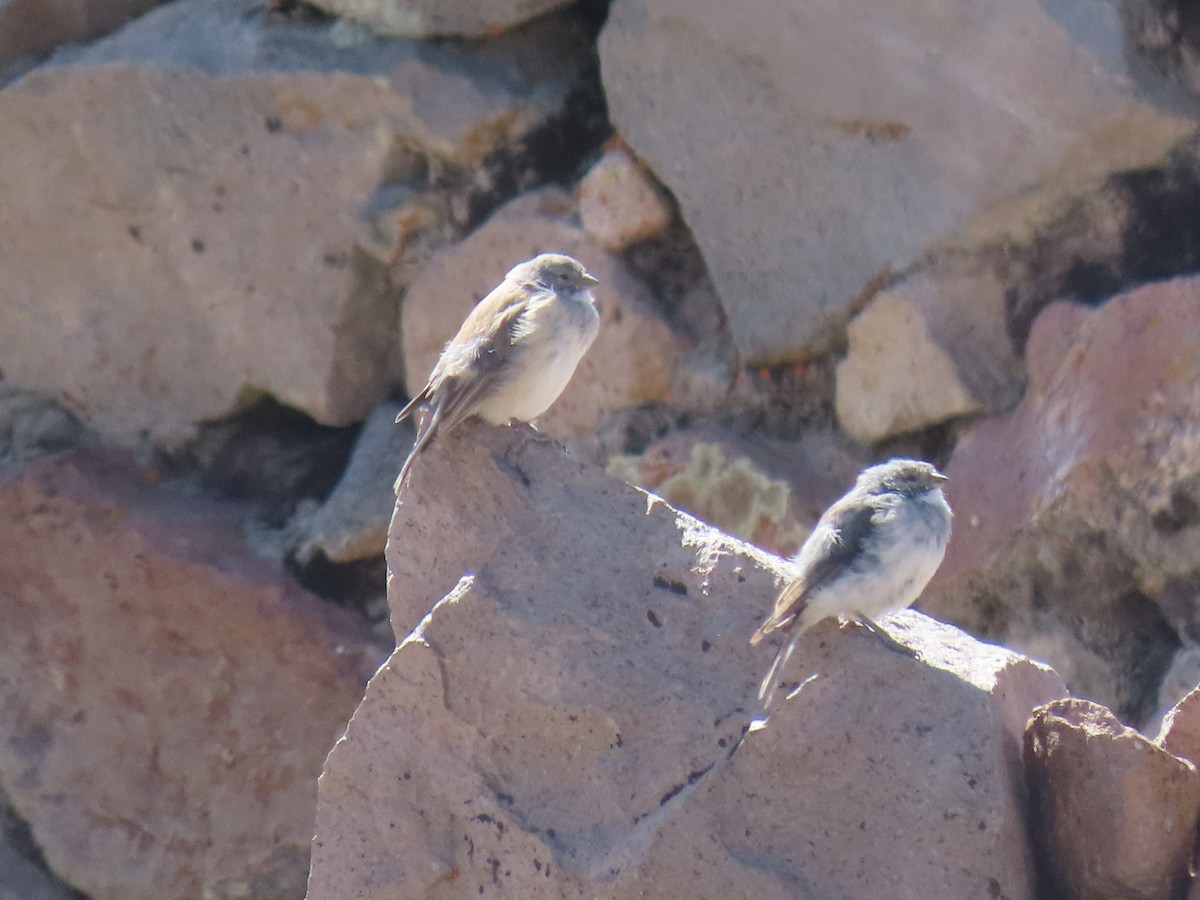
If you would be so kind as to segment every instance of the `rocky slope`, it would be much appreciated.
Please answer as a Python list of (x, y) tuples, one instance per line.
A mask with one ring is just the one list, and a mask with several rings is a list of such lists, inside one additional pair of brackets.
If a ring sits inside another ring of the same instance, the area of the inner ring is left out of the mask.
[[(0, 1), (0, 898), (654, 896), (1154, 898), (1194, 896), (1200, 666), (1200, 95), (1200, 35), (1186, 3), (1089, 0), (901, 3), (678, 0), (176, 0)], [(865, 464), (900, 453), (930, 458), (948, 472), (957, 525), (943, 568), (913, 612), (889, 623), (922, 657), (909, 661), (832, 622), (801, 643), (790, 678), (804, 687), (730, 756), (765, 658), (745, 645), (808, 528)], [(469, 308), (517, 261), (546, 249), (572, 252), (600, 277), (601, 335), (538, 435), (472, 427), (421, 462), (399, 507), (389, 489), (412, 434), (390, 422)]]

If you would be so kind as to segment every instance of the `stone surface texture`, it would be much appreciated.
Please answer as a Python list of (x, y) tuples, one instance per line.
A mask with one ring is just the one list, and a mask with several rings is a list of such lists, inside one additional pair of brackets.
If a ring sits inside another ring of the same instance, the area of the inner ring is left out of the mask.
[(1000, 5), (980, 0), (948, 9), (938, 0), (909, 0), (881, 5), (870, 0), (826, 0), (800, 4), (771, 0), (734, 4), (688, 0), (615, 0), (600, 39), (602, 72), (611, 118), (624, 140), (673, 194), (707, 261), (744, 361), (753, 365), (802, 359), (838, 345), (851, 310), (880, 278), (908, 268), (931, 246), (963, 231), (992, 208), (1050, 182), (1057, 193), (1112, 171), (1150, 164), (1196, 128), (1183, 103), (1167, 100), (1125, 51), (1120, 9), (1102, 0), (1017, 0)]
[(1185, 605), (1173, 611), (1156, 602), (1175, 584), (1194, 581), (1200, 552), (1200, 346), (1200, 278), (1187, 278), (1145, 286), (1113, 299), (1094, 311), (1066, 303), (1049, 306), (1036, 320), (1027, 346), (1028, 390), (1012, 413), (983, 421), (961, 438), (948, 465), (949, 499), (956, 514), (955, 535), (943, 566), (918, 605), (923, 609), (1050, 662), (1076, 693), (1102, 701), (1128, 719), (1150, 712), (1160, 679), (1197, 613)]
[(429, 172), (479, 165), (485, 157), (520, 140), (561, 109), (582, 62), (567, 35), (558, 49), (533, 55), (525, 33), (478, 48), (396, 41), (339, 46), (329, 25), (265, 24), (261, 5), (244, 0), (185, 0), (158, 9), (105, 40), (41, 67), (0, 93), (0, 186), (7, 212), (0, 222), (0, 350), (7, 379), (54, 396), (112, 440), (131, 442), (147, 431), (161, 438), (236, 409), (246, 396), (264, 392), (328, 425), (363, 420), (397, 379), (398, 289), (407, 276), (378, 262), (371, 234), (408, 210), (414, 230), (455, 229), (446, 197), (428, 189)]
[(1157, 900), (1182, 896), (1187, 889), (1200, 807), (1200, 776), (1194, 766), (1160, 749), (1139, 733), (1125, 726), (1105, 707), (1080, 699), (1062, 699), (1037, 709), (1025, 734), (1025, 753), (1035, 834), (1043, 851), (1044, 873), (1053, 896), (1067, 900), (1106, 898)]
[(317, 0), (316, 6), (366, 25), (376, 34), (414, 38), (443, 37), (494, 37), (507, 29), (570, 4), (574, 0)]
[(368, 639), (365, 625), (303, 591), (276, 566), (253, 556), (243, 544), (240, 509), (169, 488), (149, 486), (125, 458), (80, 450), (8, 469), (0, 478), (0, 642), (0, 785), (57, 875), (95, 899), (297, 897), (302, 894), (315, 808), (315, 778), (374, 668), (387, 652)]
[(997, 279), (981, 272), (960, 275), (914, 276), (874, 296), (862, 312), (848, 324), (848, 355), (838, 364), (835, 399), (838, 422), (848, 434), (865, 445), (963, 416), (1007, 410), (1019, 400), (1024, 381), (1023, 369), (1006, 327), (1005, 286)]
[(781, 563), (566, 455), (550, 441), (474, 422), (447, 438), (445, 450), (416, 471), (392, 521), (388, 550), (393, 628), (407, 638), (378, 673), (322, 774), (309, 898), (451, 896), (634, 898), (700, 896), (1033, 897), (1033, 875), (1022, 813), (1021, 732), (1032, 706), (1063, 694), (1062, 680), (1044, 668), (911, 611), (889, 620), (889, 628), (923, 655), (924, 663), (892, 652), (864, 631), (821, 625), (799, 645), (790, 675), (807, 684), (731, 756), (768, 655), (750, 650), (747, 639), (774, 599)]
[(595, 292), (601, 315), (601, 331), (561, 396), (539, 421), (548, 433), (561, 439), (589, 436), (606, 413), (669, 398), (680, 358), (687, 349), (687, 341), (673, 332), (653, 304), (648, 288), (631, 273), (620, 258), (603, 249), (584, 233), (572, 216), (569, 195), (552, 186), (519, 196), (504, 206), (464, 241), (438, 252), (418, 274), (407, 292), (401, 311), (406, 384), (410, 394), (421, 389), (446, 342), (453, 337), (474, 305), (499, 283), (513, 264), (550, 250), (575, 256), (601, 281)]
[(633, 244), (659, 234), (671, 224), (673, 217), (671, 202), (652, 178), (629, 153), (621, 150), (610, 150), (592, 167), (581, 181), (578, 190), (578, 209), (583, 228), (607, 249), (618, 253)]
[(1200, 767), (1200, 685), (1181, 699), (1167, 714), (1162, 724), (1162, 728), (1155, 742), (1165, 750)]

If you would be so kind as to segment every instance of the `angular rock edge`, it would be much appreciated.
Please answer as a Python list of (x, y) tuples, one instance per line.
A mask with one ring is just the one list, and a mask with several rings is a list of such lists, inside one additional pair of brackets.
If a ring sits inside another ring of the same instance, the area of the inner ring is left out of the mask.
[(600, 897), (749, 895), (779, 898), (841, 890), (857, 897), (1033, 895), (1033, 870), (1026, 835), (1019, 739), (1031, 707), (1066, 693), (1054, 672), (913, 612), (888, 621), (897, 636), (919, 648), (925, 663), (894, 654), (858, 629), (820, 625), (798, 646), (789, 676), (804, 687), (730, 758), (769, 652), (751, 652), (746, 640), (773, 601), (781, 563), (566, 455), (550, 441), (521, 430), (474, 425), (448, 437), (417, 469), (394, 514), (389, 536), (389, 596), (396, 633), (409, 635), (377, 674), (322, 774), (308, 898), (416, 896)]

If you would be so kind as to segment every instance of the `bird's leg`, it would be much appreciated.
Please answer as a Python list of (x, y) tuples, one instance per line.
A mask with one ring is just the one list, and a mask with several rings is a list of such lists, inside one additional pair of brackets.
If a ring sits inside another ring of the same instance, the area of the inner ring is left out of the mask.
[(911, 647), (898, 641), (870, 618), (862, 614), (854, 614), (852, 618), (865, 628), (884, 644), (889, 650), (914, 659), (920, 659), (918, 651)]

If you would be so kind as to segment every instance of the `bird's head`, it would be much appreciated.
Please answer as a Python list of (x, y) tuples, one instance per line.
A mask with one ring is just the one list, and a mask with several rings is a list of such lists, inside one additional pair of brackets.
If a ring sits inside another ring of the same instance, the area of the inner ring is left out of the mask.
[(539, 290), (551, 291), (561, 296), (572, 299), (591, 299), (590, 291), (599, 281), (587, 271), (579, 261), (565, 254), (546, 253), (513, 267), (506, 278)]

